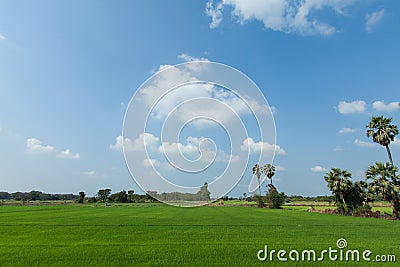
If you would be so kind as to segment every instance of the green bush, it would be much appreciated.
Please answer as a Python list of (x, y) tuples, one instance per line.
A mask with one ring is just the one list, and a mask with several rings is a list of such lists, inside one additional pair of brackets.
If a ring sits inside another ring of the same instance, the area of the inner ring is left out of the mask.
[(280, 209), (285, 202), (285, 196), (284, 192), (279, 193), (276, 188), (272, 185), (270, 185), (270, 188), (267, 193), (266, 200), (267, 198), (268, 207), (271, 208)]

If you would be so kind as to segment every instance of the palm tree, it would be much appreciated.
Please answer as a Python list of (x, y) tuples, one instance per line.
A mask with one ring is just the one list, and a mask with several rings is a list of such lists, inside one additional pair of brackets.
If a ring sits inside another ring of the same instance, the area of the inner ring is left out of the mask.
[(400, 176), (396, 175), (398, 168), (389, 163), (384, 163), (376, 162), (374, 166), (369, 166), (366, 172), (366, 178), (373, 181), (367, 186), (371, 192), (376, 194), (380, 196), (385, 200), (390, 202), (393, 211), (393, 215), (398, 219), (400, 219), (400, 201), (398, 193), (400, 190)]
[(262, 170), (260, 166), (258, 165), (260, 164), (255, 164), (252, 169), (253, 174), (256, 175), (257, 179), (258, 179), (258, 183), (259, 195), (261, 196), (260, 182), (260, 178), (262, 173)]
[(345, 170), (342, 170), (338, 168), (332, 168), (331, 170), (324, 178), (328, 184), (329, 189), (335, 194), (336, 198), (340, 198), (339, 199), (343, 204), (346, 210), (346, 208), (347, 204), (344, 196), (346, 191), (347, 191), (352, 187), (352, 183), (350, 179), (352, 174)]
[(390, 124), (393, 118), (386, 118), (382, 116), (378, 117), (372, 117), (370, 123), (366, 126), (367, 130), (367, 136), (370, 137), (372, 136), (374, 142), (386, 147), (386, 148), (390, 163), (393, 164), (392, 156), (389, 147), (390, 141), (394, 141), (394, 137), (400, 133), (396, 125)]
[(270, 183), (272, 186), (272, 177), (274, 176), (275, 172), (275, 167), (271, 164), (268, 164), (264, 165), (262, 170), (264, 174), (268, 177), (269, 180), (270, 178)]

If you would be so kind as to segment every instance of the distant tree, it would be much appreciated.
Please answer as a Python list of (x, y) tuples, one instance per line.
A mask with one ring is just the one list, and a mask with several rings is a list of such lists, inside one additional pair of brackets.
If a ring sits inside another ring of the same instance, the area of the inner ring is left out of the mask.
[(270, 182), (271, 186), (273, 184), (272, 181), (272, 177), (274, 176), (275, 172), (275, 167), (271, 164), (267, 164), (263, 166), (262, 171), (268, 178), (269, 180), (270, 178)]
[(90, 203), (96, 203), (97, 201), (96, 197), (90, 197), (86, 200)]
[(367, 180), (373, 180), (369, 183), (368, 187), (371, 192), (381, 197), (386, 201), (390, 202), (393, 211), (393, 215), (396, 219), (400, 219), (400, 201), (399, 197), (400, 187), (400, 176), (396, 174), (398, 168), (389, 163), (384, 163), (376, 162), (374, 166), (369, 166), (366, 172), (366, 176)]
[(27, 199), (33, 201), (42, 200), (42, 192), (33, 190), (29, 192), (27, 196)]
[(373, 142), (380, 144), (386, 148), (390, 163), (393, 164), (392, 156), (389, 147), (390, 141), (394, 141), (394, 137), (400, 133), (397, 126), (391, 124), (392, 118), (386, 118), (382, 116), (377, 117), (372, 117), (370, 123), (366, 125), (367, 131), (367, 136), (373, 138)]
[(109, 201), (120, 203), (124, 203), (128, 202), (128, 195), (126, 191), (124, 190), (122, 191), (121, 191), (117, 193), (110, 195), (109, 199), (111, 200)]
[(266, 197), (269, 209), (270, 208), (280, 209), (285, 202), (285, 195), (282, 191), (280, 194), (274, 185), (270, 184), (266, 186), (270, 189), (268, 189)]
[(83, 203), (86, 195), (85, 192), (81, 191), (83, 192), (79, 192), (79, 196), (78, 203)]
[(111, 193), (112, 190), (110, 189), (100, 189), (97, 194), (96, 197), (98, 200), (102, 201), (106, 201), (109, 197)]
[(257, 177), (258, 181), (259, 196), (261, 196), (260, 181), (261, 176), (262, 172), (262, 169), (259, 164), (255, 164), (252, 169), (253, 174)]
[(0, 192), (0, 199), (11, 199), (12, 197), (12, 195), (10, 193), (6, 192)]
[(144, 200), (145, 198), (145, 201), (153, 202), (157, 202), (158, 201), (156, 197), (159, 197), (158, 193), (155, 191), (147, 191)]

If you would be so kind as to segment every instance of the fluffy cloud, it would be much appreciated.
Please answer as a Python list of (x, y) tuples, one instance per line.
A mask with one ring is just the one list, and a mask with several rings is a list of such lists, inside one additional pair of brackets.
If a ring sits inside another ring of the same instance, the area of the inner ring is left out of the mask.
[[(156, 80), (150, 85), (139, 90), (136, 96), (137, 100), (151, 109), (151, 118), (162, 120), (169, 116), (180, 122), (186, 122), (191, 119), (199, 116), (206, 117), (212, 117), (222, 123), (231, 123), (236, 117), (236, 115), (241, 116), (268, 110), (268, 106), (257, 99), (244, 96), (240, 97), (233, 92), (229, 90), (210, 83), (201, 83), (187, 84), (189, 82), (199, 80), (194, 76), (207, 66), (199, 64), (181, 68), (169, 66), (168, 71), (159, 73)], [(183, 54), (178, 57), (188, 61), (196, 60), (196, 58)], [(163, 94), (164, 88), (175, 88)], [(175, 87), (180, 84), (186, 84), (184, 87)], [(206, 123), (206, 120), (200, 120), (196, 122)], [(272, 112), (276, 111), (276, 107), (271, 107)], [(160, 66), (161, 71), (166, 66)], [(207, 60), (202, 58), (200, 60)]]
[[(109, 145), (110, 149), (118, 151), (122, 151), (123, 149), (123, 137), (121, 136), (117, 136), (115, 140), (116, 140), (114, 144), (111, 144)], [(127, 138), (126, 140), (131, 142), (131, 140)]]
[(213, 6), (213, 1), (209, 1), (206, 5), (206, 14), (212, 18), (210, 28), (215, 28), (221, 23), (223, 15), (222, 12), (224, 6), (232, 6), (232, 13), (238, 20), (242, 24), (251, 20), (257, 20), (263, 22), (265, 28), (286, 33), (297, 33), (303, 35), (331, 35), (337, 32), (334, 26), (319, 21), (313, 16), (317, 10), (330, 9), (334, 10), (337, 14), (341, 15), (345, 14), (344, 9), (352, 4), (357, 0), (306, 0), (302, 1), (282, 0), (271, 0), (267, 1), (261, 0), (223, 0)]
[[(43, 145), (42, 141), (39, 140), (35, 138), (30, 138), (26, 140), (26, 147), (29, 152), (47, 152), (45, 153), (53, 152), (57, 152), (57, 151), (54, 146), (47, 145)], [(62, 151), (57, 154), (57, 158), (68, 159), (79, 159), (80, 157), (79, 153), (72, 153), (69, 149), (65, 149), (67, 150)]]
[(369, 14), (366, 14), (365, 18), (366, 22), (365, 24), (366, 26), (366, 31), (370, 33), (371, 33), (374, 26), (381, 21), (384, 16), (386, 10), (382, 9), (380, 10), (379, 10)]
[(222, 150), (217, 150), (215, 146), (212, 141), (206, 138), (202, 137), (199, 138), (190, 136), (186, 139), (186, 143), (174, 143), (165, 142), (158, 148), (158, 152), (162, 153), (166, 155), (174, 162), (177, 160), (181, 160), (180, 157), (181, 154), (185, 156), (189, 160), (195, 161), (200, 160), (200, 162), (206, 162), (208, 163), (213, 161), (226, 163), (229, 162), (236, 162), (240, 161), (240, 156), (235, 155), (231, 155), (227, 153)]
[(5, 41), (7, 39), (4, 35), (0, 33), (0, 41)]
[(68, 159), (79, 159), (80, 157), (79, 153), (72, 153), (69, 149), (65, 149), (67, 150), (62, 151), (57, 154), (57, 158)]
[(213, 29), (219, 26), (223, 19), (223, 15), (222, 11), (223, 7), (223, 3), (221, 2), (217, 3), (214, 7), (213, 0), (209, 0), (206, 4), (205, 12), (207, 16), (211, 17), (211, 22), (209, 26), (212, 30)]
[(366, 109), (366, 102), (364, 101), (351, 101), (353, 102), (340, 101), (338, 107), (338, 111), (342, 114), (361, 113), (363, 113)]
[(400, 105), (399, 107), (400, 102), (393, 102), (386, 104), (385, 105), (384, 101), (376, 101), (373, 103), (373, 107), (375, 110), (376, 111), (391, 112), (400, 110)]
[(181, 54), (177, 56), (179, 57), (177, 58), (184, 60), (185, 62), (198, 61), (210, 61), (206, 58), (201, 58), (195, 57), (185, 54)]
[[(359, 100), (358, 101), (354, 101), (350, 102), (343, 101), (339, 102), (338, 109), (338, 111), (342, 114), (362, 113), (366, 111), (367, 110), (367, 106), (370, 107), (371, 105), (366, 103), (365, 101)], [(372, 104), (373, 111), (378, 112), (390, 112), (399, 111), (400, 109), (400, 102), (391, 102), (387, 104), (383, 101), (376, 101), (372, 103)]]
[(155, 165), (157, 162), (156, 160), (152, 159), (144, 159), (142, 162), (143, 166), (147, 167), (151, 167)]
[(30, 138), (26, 140), (26, 146), (28, 151), (33, 152), (51, 152), (55, 151), (55, 148), (52, 146), (47, 145), (43, 145), (41, 141), (35, 138)]
[(117, 136), (114, 144), (110, 144), (110, 149), (118, 151), (123, 151), (124, 147), (126, 152), (135, 151), (143, 151), (146, 145), (147, 146), (151, 146), (158, 142), (159, 138), (154, 136), (150, 133), (141, 133), (138, 138), (133, 141), (131, 139), (127, 138), (123, 141), (123, 137), (121, 136)]
[(345, 128), (342, 129), (337, 132), (340, 134), (354, 133), (355, 131), (355, 129), (345, 127)]
[(256, 142), (250, 137), (243, 141), (241, 146), (240, 147), (241, 151), (245, 151), (249, 150), (251, 154), (252, 153), (258, 153), (262, 152), (271, 153), (275, 152), (278, 155), (287, 155), (287, 154), (284, 149), (282, 149), (279, 145), (273, 144), (269, 144), (268, 142), (264, 142), (258, 141), (260, 142)]
[(200, 155), (200, 153), (199, 146), (193, 142), (192, 143), (189, 139), (186, 144), (178, 143), (172, 142), (174, 143), (165, 142), (159, 147), (159, 151), (161, 152), (165, 152), (167, 154), (179, 155), (181, 153), (188, 155), (186, 154), (196, 154)]
[(355, 139), (354, 144), (357, 146), (362, 147), (373, 148), (377, 146), (377, 144), (375, 143), (366, 142), (358, 139)]
[(319, 172), (325, 172), (329, 171), (325, 168), (317, 165), (317, 166), (312, 167), (311, 170), (311, 171), (316, 173)]

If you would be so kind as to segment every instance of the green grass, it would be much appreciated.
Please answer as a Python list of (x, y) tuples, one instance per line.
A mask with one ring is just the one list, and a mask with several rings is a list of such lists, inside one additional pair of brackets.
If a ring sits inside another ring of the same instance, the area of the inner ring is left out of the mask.
[[(256, 253), (266, 245), (271, 249), (299, 250), (312, 249), (319, 251), (331, 247), (336, 249), (337, 238), (345, 238), (348, 243), (348, 249), (370, 249), (375, 254), (395, 254), (400, 261), (400, 222), (304, 212), (300, 210), (276, 210), (237, 206), (224, 207), (220, 206), (189, 208), (180, 208), (167, 206), (160, 204), (142, 204), (138, 205), (122, 205), (109, 207), (88, 205), (26, 206), (0, 206), (0, 265), (5, 266), (256, 266), (277, 265), (295, 266), (295, 262), (258, 262)], [(324, 261), (325, 265), (336, 266), (344, 266), (343, 262)], [(316, 266), (315, 262), (299, 262), (298, 266)], [(387, 262), (381, 266), (396, 266)], [(366, 262), (360, 262), (357, 266), (365, 266)], [(369, 263), (372, 267), (377, 264)]]

